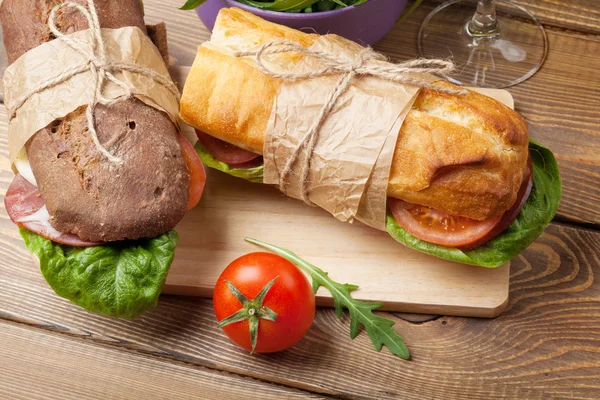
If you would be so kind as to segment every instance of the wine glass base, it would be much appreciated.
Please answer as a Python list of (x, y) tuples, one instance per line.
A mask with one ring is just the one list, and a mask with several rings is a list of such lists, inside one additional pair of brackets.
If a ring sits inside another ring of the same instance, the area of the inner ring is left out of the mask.
[(522, 7), (505, 0), (496, 0), (496, 9), (499, 27), (499, 32), (491, 37), (470, 35), (468, 26), (477, 6), (477, 0), (452, 0), (439, 6), (428, 15), (420, 28), (418, 42), (419, 52), (422, 57), (437, 59), (450, 59), (456, 64), (456, 70), (445, 78), (458, 85), (497, 88), (509, 87), (530, 78), (542, 65), (546, 58), (548, 46), (545, 30), (534, 16)]

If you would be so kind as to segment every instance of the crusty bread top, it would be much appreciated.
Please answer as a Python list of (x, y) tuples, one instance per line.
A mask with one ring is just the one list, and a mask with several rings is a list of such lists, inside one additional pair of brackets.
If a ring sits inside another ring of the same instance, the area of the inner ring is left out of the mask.
[[(52, 8), (64, 2), (63, 0), (6, 0), (0, 3), (0, 12), (4, 37), (11, 40), (4, 40), (9, 64), (11, 64), (24, 53), (36, 47), (41, 43), (48, 42), (54, 38), (47, 25), (47, 21)], [(139, 2), (134, 0), (96, 0), (96, 9), (103, 28), (120, 28), (124, 26), (136, 26), (146, 33), (142, 10)], [(88, 24), (84, 17), (75, 8), (63, 8), (57, 15), (56, 24), (60, 31), (66, 33), (71, 33), (88, 28)], [(86, 0), (70, 0), (85, 7)]]
[[(237, 8), (230, 8), (226, 9), (222, 9), (217, 18), (210, 41), (212, 44), (225, 47), (232, 51), (246, 51), (251, 49), (255, 49), (266, 43), (277, 40), (284, 40), (296, 43), (308, 48), (312, 45), (319, 35), (301, 32), (301, 31), (267, 21), (253, 14)], [(301, 55), (296, 55), (290, 59), (298, 61)]]
[[(513, 205), (526, 168), (528, 153), (527, 125), (519, 114), (495, 100), (474, 92), (461, 96), (454, 96), (430, 90), (422, 90), (401, 129), (394, 156), (387, 195), (410, 202), (427, 205), (452, 214), (480, 220), (501, 214)], [(181, 106), (181, 114), (184, 120), (193, 126), (213, 136), (256, 153), (262, 153), (266, 128), (281, 80), (267, 76), (257, 69), (251, 59), (241, 59), (233, 56), (233, 52), (251, 50), (274, 40), (288, 40), (309, 48), (318, 36), (305, 33), (272, 23), (239, 9), (231, 8), (221, 10), (210, 42), (201, 46), (185, 86)], [(286, 68), (300, 60), (298, 54), (285, 53), (272, 58), (273, 64)], [(452, 86), (444, 81), (437, 84)]]
[(83, 106), (35, 134), (28, 143), (27, 148), (30, 162), (51, 218), (52, 225), (59, 231), (72, 233), (85, 240), (96, 241), (110, 241), (154, 237), (173, 229), (183, 218), (187, 209), (189, 177), (176, 135), (176, 128), (164, 113), (133, 98), (110, 106), (99, 105), (95, 113), (97, 134), (102, 144), (117, 143), (118, 152), (124, 159), (123, 166), (115, 166), (106, 162), (96, 149), (90, 136), (85, 133), (88, 125)]
[[(269, 77), (257, 70), (252, 59), (233, 57), (234, 52), (255, 49), (265, 43), (277, 40), (288, 40), (309, 48), (318, 36), (268, 22), (252, 14), (236, 8), (221, 9), (216, 22), (210, 42), (200, 45), (192, 68), (183, 90), (180, 113), (183, 120), (189, 124), (213, 136), (250, 151), (261, 154), (263, 150), (265, 130), (281, 80)], [(288, 53), (274, 57), (283, 69), (299, 61), (302, 56)]]
[[(503, 213), (513, 205), (526, 168), (528, 155), (528, 140), (526, 123), (520, 115), (496, 100), (472, 91), (465, 95), (459, 96), (423, 89), (419, 94), (401, 129), (394, 154), (387, 195), (410, 202), (426, 205), (452, 214), (480, 220)], [(443, 81), (437, 81), (438, 85), (450, 87), (455, 86)]]

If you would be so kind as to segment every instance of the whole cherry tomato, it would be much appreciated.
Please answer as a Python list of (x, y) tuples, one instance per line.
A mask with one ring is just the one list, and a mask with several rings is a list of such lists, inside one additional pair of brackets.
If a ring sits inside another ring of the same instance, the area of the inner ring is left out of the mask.
[(248, 254), (235, 260), (223, 271), (216, 284), (213, 297), (215, 314), (227, 336), (234, 342), (246, 350), (259, 353), (277, 352), (291, 347), (303, 338), (310, 328), (315, 315), (315, 298), (310, 284), (302, 272), (290, 262), (275, 254), (262, 252)]

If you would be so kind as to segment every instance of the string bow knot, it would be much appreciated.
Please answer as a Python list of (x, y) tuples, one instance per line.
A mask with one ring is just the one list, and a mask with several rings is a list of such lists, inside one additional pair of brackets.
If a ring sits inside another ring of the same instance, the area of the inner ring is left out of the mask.
[[(419, 74), (429, 74), (446, 75), (453, 71), (454, 65), (451, 61), (431, 59), (418, 59), (395, 64), (387, 62), (384, 56), (374, 51), (368, 47), (357, 53), (354, 59), (349, 60), (341, 57), (336, 57), (326, 52), (310, 49), (289, 41), (274, 41), (262, 45), (257, 51), (236, 52), (235, 57), (254, 57), (256, 65), (264, 74), (276, 78), (292, 81), (315, 78), (332, 75), (341, 75), (336, 84), (335, 89), (325, 101), (317, 117), (300, 141), (284, 167), (280, 174), (280, 190), (285, 193), (288, 179), (303, 150), (307, 148), (307, 156), (303, 158), (300, 170), (301, 198), (307, 204), (315, 206), (309, 199), (309, 178), (311, 158), (318, 142), (320, 129), (342, 94), (347, 90), (353, 78), (363, 76), (372, 76), (401, 84), (426, 88), (453, 95), (461, 95), (468, 94), (467, 89), (456, 90), (435, 85), (423, 79)], [(279, 72), (268, 66), (265, 62), (265, 56), (290, 52), (296, 52), (312, 58), (318, 61), (322, 68), (304, 72)]]
[[(127, 100), (136, 95), (135, 89), (127, 82), (117, 79), (113, 73), (126, 71), (142, 75), (151, 79), (166, 88), (179, 100), (179, 90), (170, 78), (152, 69), (128, 62), (114, 62), (108, 60), (98, 15), (95, 7), (94, 0), (87, 0), (87, 8), (79, 4), (69, 1), (59, 4), (51, 10), (48, 21), (48, 27), (54, 36), (85, 57), (86, 61), (80, 64), (68, 68), (49, 78), (17, 99), (8, 111), (10, 120), (16, 117), (18, 110), (34, 95), (65, 82), (79, 74), (87, 72), (91, 72), (94, 89), (86, 110), (86, 116), (88, 123), (88, 131), (98, 151), (112, 163), (119, 164), (123, 162), (121, 158), (110, 153), (99, 141), (95, 127), (95, 121), (94, 112), (97, 104), (109, 106)], [(87, 49), (79, 43), (61, 32), (56, 25), (57, 15), (60, 10), (67, 7), (73, 8), (83, 15), (87, 21), (91, 38)], [(123, 90), (124, 94), (114, 99), (107, 98), (102, 94), (106, 81), (110, 81), (118, 86)]]

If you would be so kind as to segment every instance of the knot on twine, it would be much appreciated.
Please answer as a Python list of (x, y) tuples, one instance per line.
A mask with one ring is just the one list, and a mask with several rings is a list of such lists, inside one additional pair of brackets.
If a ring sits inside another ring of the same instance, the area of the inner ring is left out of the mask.
[[(97, 104), (109, 106), (128, 99), (136, 94), (134, 88), (129, 84), (116, 78), (113, 73), (125, 71), (139, 74), (152, 79), (167, 89), (179, 100), (179, 90), (168, 76), (163, 75), (152, 69), (128, 62), (114, 62), (107, 60), (107, 56), (101, 28), (94, 0), (87, 0), (87, 8), (74, 2), (68, 1), (54, 7), (49, 15), (48, 26), (54, 36), (85, 57), (86, 61), (80, 64), (68, 68), (49, 78), (17, 99), (8, 111), (10, 120), (16, 117), (18, 111), (32, 96), (65, 82), (79, 74), (87, 72), (91, 72), (94, 85), (92, 96), (87, 106), (86, 115), (88, 123), (88, 131), (98, 151), (112, 163), (121, 164), (122, 159), (112, 154), (100, 143), (95, 126), (94, 112)], [(87, 48), (61, 32), (56, 25), (58, 11), (66, 7), (74, 8), (83, 15), (89, 26), (91, 40)], [(102, 91), (107, 80), (123, 89), (124, 94), (114, 99), (105, 98)]]
[[(300, 170), (301, 198), (305, 203), (315, 206), (309, 199), (309, 186), (308, 179), (312, 155), (318, 142), (320, 129), (340, 97), (348, 88), (352, 79), (358, 76), (372, 76), (401, 84), (425, 88), (453, 95), (461, 95), (468, 94), (467, 90), (456, 90), (437, 86), (415, 76), (415, 74), (447, 74), (454, 70), (454, 65), (451, 61), (432, 59), (418, 59), (396, 64), (380, 62), (386, 60), (384, 56), (374, 51), (368, 47), (357, 53), (353, 60), (348, 60), (320, 51), (310, 49), (289, 41), (275, 41), (264, 44), (256, 51), (239, 52), (235, 53), (235, 57), (254, 57), (256, 65), (263, 73), (269, 76), (285, 80), (294, 81), (332, 75), (341, 75), (335, 86), (335, 89), (325, 101), (317, 117), (300, 141), (280, 174), (280, 190), (285, 193), (285, 186), (295, 164), (298, 160), (302, 151), (307, 148), (307, 155), (303, 160)], [(296, 52), (313, 58), (320, 62), (323, 68), (305, 72), (277, 72), (265, 64), (264, 57), (268, 55), (285, 53)]]

